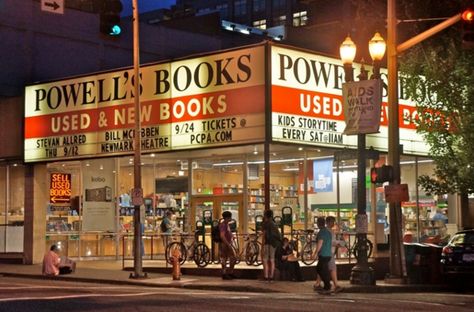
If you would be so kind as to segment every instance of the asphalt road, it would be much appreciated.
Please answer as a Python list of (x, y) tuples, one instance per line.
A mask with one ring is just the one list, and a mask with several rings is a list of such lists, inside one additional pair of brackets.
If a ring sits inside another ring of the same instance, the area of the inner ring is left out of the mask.
[(52, 280), (42, 280), (0, 277), (0, 311), (26, 312), (33, 311), (65, 311), (69, 312), (78, 311), (196, 311), (204, 312), (211, 311), (286, 311), (429, 311), (473, 311), (474, 303), (474, 294), (438, 293), (361, 294), (349, 293), (340, 293), (336, 295), (328, 296), (319, 295), (312, 292), (298, 294), (280, 293), (254, 293), (203, 291), (171, 288), (156, 288), (148, 287), (68, 282)]

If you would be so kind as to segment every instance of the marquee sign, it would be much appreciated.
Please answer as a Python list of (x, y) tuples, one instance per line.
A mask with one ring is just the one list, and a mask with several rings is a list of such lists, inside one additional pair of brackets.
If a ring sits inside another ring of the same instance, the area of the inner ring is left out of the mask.
[[(140, 118), (142, 127), (140, 131), (142, 152), (153, 152), (258, 143), (265, 141), (265, 109), (267, 101), (271, 101), (271, 141), (323, 146), (356, 148), (357, 138), (343, 133), (346, 126), (342, 90), (344, 70), (340, 60), (272, 44), (267, 44), (271, 50), (270, 59), (266, 59), (265, 44), (254, 46), (172, 62), (148, 65), (141, 68), (140, 95), (141, 109), (140, 116), (136, 116), (134, 109), (134, 90), (135, 78), (132, 70), (122, 70), (28, 86), (25, 90), (25, 162), (47, 161), (63, 159), (132, 154), (134, 149), (133, 139), (136, 118)], [(429, 149), (408, 117), (416, 116), (416, 106), (404, 98), (401, 87), (399, 123), (400, 127), (400, 143), (407, 154), (427, 155)], [(367, 134), (366, 144), (381, 152), (388, 149), (388, 106), (386, 102), (386, 70), (382, 69), (383, 91), (379, 133)], [(270, 64), (270, 76), (266, 77), (265, 62)]]
[[(272, 112), (272, 140), (283, 142), (335, 147), (357, 147), (357, 137), (345, 135), (344, 108), (342, 97), (342, 89), (344, 74), (342, 62), (337, 59), (273, 45), (271, 51), (271, 62), (272, 72), (271, 76)], [(399, 98), (400, 112), (399, 116), (400, 132), (400, 142), (403, 146), (404, 152), (412, 154), (424, 155), (428, 154), (429, 148), (424, 142), (422, 137), (416, 133), (415, 125), (405, 117), (413, 117), (416, 113), (415, 105), (406, 99)], [(382, 78), (384, 82), (383, 99), (380, 117), (381, 128), (379, 133), (366, 135), (366, 145), (381, 151), (386, 151), (388, 147), (388, 108), (386, 96), (386, 69), (381, 69)], [(361, 65), (355, 65), (355, 73), (359, 71)]]
[(142, 151), (156, 152), (174, 149), (184, 149), (258, 142), (264, 140), (265, 126), (264, 103), (265, 86), (264, 75), (264, 46), (253, 47), (173, 62), (145, 66), (141, 68), (140, 98), (141, 106), (140, 116), (136, 116), (134, 108), (134, 88), (135, 78), (131, 69), (29, 86), (25, 89), (25, 161), (27, 162), (133, 153), (134, 122), (136, 118), (140, 118), (142, 126), (140, 133)]

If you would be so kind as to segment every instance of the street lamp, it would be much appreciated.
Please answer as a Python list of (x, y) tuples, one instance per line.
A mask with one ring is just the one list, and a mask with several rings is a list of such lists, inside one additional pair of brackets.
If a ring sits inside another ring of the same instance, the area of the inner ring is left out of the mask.
[(369, 42), (369, 52), (374, 63), (373, 72), (373, 78), (375, 79), (379, 79), (380, 77), (380, 63), (384, 56), (386, 49), (386, 44), (383, 38), (380, 34), (381, 33), (376, 32), (372, 39)]
[[(365, 133), (358, 133), (357, 146), (357, 205), (356, 228), (356, 236), (357, 240), (356, 247), (356, 255), (357, 263), (353, 268), (351, 274), (351, 284), (375, 285), (375, 277), (374, 270), (369, 266), (368, 261), (367, 222), (366, 205), (366, 186), (365, 182), (366, 178), (366, 140)], [(353, 69), (352, 64), (356, 54), (356, 46), (348, 35), (340, 47), (340, 56), (344, 66), (345, 76), (346, 83), (353, 81)], [(378, 32), (369, 42), (369, 49), (374, 65), (372, 79), (380, 79), (380, 62), (384, 55), (385, 51), (385, 42)], [(362, 65), (360, 79), (363, 80), (367, 79), (367, 72)]]
[(351, 40), (350, 36), (347, 36), (343, 42), (340, 47), (340, 56), (344, 66), (345, 76), (345, 78), (346, 82), (353, 81), (353, 70), (352, 65), (353, 61), (355, 58), (357, 48), (356, 47), (355, 43)]

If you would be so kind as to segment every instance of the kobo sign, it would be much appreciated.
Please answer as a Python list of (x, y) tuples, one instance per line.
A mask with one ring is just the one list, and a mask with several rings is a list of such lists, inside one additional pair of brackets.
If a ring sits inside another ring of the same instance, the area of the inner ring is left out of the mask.
[(52, 173), (50, 181), (50, 203), (58, 203), (69, 204), (71, 196), (71, 174), (57, 173)]

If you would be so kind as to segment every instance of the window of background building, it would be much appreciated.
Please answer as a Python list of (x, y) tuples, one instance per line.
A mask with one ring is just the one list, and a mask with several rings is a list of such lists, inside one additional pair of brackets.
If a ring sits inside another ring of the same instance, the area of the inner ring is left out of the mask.
[(246, 15), (246, 8), (247, 0), (238, 0), (234, 2), (234, 15), (237, 16), (242, 16)]
[(294, 27), (298, 27), (302, 26), (307, 25), (308, 22), (307, 11), (303, 11), (299, 12), (293, 13), (293, 25)]
[(281, 10), (285, 9), (286, 5), (286, 0), (273, 0), (272, 3), (273, 9), (280, 10)]
[(274, 18), (274, 23), (273, 21), (274, 26), (286, 25), (285, 24), (286, 20), (286, 15), (282, 15), (278, 16)]
[(265, 10), (265, 0), (253, 0), (253, 11), (256, 12), (261, 12)]
[(220, 13), (221, 18), (228, 18), (228, 4), (218, 4), (220, 5), (216, 5), (216, 11), (217, 9)]
[(266, 29), (266, 20), (264, 19), (260, 20), (257, 20), (253, 22), (253, 27), (262, 29)]

